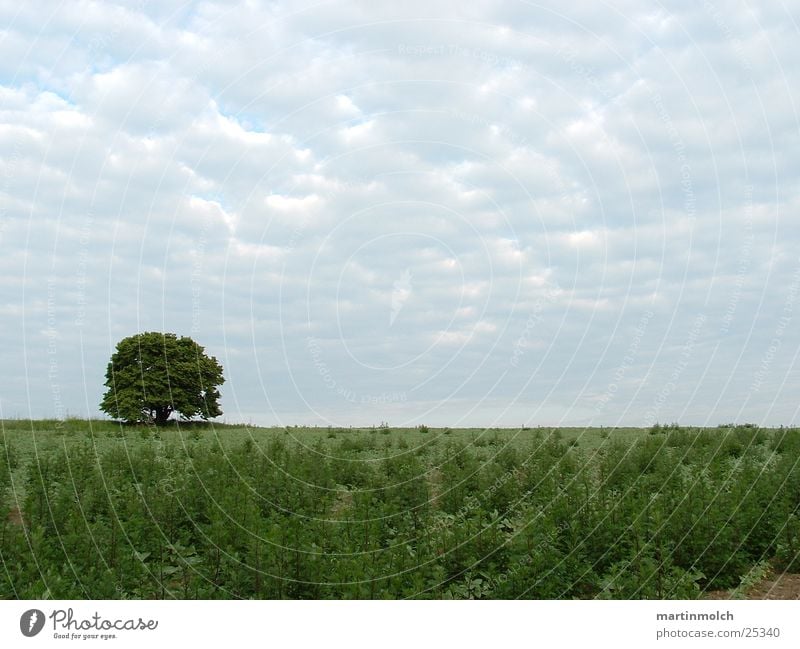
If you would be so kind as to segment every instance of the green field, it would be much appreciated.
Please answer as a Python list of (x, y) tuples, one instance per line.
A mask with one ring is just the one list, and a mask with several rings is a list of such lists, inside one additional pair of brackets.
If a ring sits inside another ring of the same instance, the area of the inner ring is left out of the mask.
[(0, 597), (7, 598), (535, 598), (695, 598), (711, 590), (738, 588), (766, 569), (797, 571), (800, 566), (800, 430), (761, 430), (751, 426), (704, 429), (395, 429), (279, 428), (194, 424), (158, 428), (123, 426), (103, 420), (29, 421), (0, 421)]

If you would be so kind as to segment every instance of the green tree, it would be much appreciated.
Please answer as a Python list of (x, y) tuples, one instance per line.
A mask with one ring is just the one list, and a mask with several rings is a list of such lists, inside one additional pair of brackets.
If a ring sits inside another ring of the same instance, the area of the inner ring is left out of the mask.
[(125, 338), (119, 342), (107, 368), (105, 385), (108, 389), (100, 404), (101, 410), (114, 418), (134, 422), (146, 422), (164, 425), (173, 412), (188, 420), (196, 416), (206, 419), (221, 415), (218, 386), (224, 382), (222, 368), (215, 358), (206, 355), (203, 347), (187, 336), (178, 338), (174, 333), (147, 332)]

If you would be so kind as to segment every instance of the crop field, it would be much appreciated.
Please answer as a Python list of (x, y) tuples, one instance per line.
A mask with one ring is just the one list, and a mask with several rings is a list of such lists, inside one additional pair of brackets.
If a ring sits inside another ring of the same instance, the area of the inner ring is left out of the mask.
[(123, 426), (104, 421), (19, 421), (3, 421), (0, 445), (0, 597), (21, 599), (208, 598), (392, 598), (470, 599), (697, 598), (718, 590), (737, 592), (767, 570), (800, 573), (800, 430), (749, 427), (622, 429), (411, 429), (263, 428), (219, 425)]

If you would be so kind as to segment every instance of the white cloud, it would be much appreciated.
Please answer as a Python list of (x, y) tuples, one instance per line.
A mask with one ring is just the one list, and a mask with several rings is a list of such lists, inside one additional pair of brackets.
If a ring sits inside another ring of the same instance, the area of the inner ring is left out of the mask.
[[(0, 6), (0, 240), (10, 252), (0, 257), (0, 355), (14, 380), (0, 383), (3, 414), (53, 415), (45, 353), (48, 317), (56, 324), (63, 399), (77, 405), (98, 403), (107, 355), (119, 337), (146, 328), (191, 331), (226, 363), (225, 417), (292, 422), (330, 417), (338, 423), (410, 422), (454, 424), (466, 412), (475, 424), (516, 423), (538, 415), (553, 423), (623, 423), (640, 424), (699, 314), (706, 319), (685, 381), (706, 377), (697, 391), (676, 389), (663, 406), (665, 418), (713, 424), (722, 419), (782, 423), (796, 421), (792, 390), (797, 388), (790, 355), (775, 358), (762, 382), (777, 398), (767, 404), (748, 391), (796, 283), (799, 140), (796, 27), (781, 7), (725, 13), (712, 3), (656, 10), (637, 2), (520, 5), (488, 1), (464, 3), (159, 3), (135, 7), (86, 1), (78, 11), (42, 3)], [(630, 331), (652, 310), (634, 360), (613, 400), (600, 413), (595, 406), (630, 345)], [(320, 379), (322, 362), (340, 387), (366, 405), (357, 410)], [(787, 349), (799, 341), (791, 327), (780, 334)], [(308, 351), (309, 334), (320, 339), (320, 358)]]

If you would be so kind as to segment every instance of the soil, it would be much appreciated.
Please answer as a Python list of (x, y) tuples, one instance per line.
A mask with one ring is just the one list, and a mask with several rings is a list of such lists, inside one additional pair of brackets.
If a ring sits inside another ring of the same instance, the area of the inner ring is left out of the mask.
[(748, 599), (770, 599), (793, 600), (800, 599), (800, 575), (796, 574), (780, 574), (767, 578), (755, 586), (748, 594)]
[[(783, 573), (769, 575), (750, 589), (744, 598), (748, 600), (800, 600), (800, 574), (793, 574)], [(712, 591), (705, 594), (705, 599), (732, 599), (733, 591)]]
[(442, 474), (438, 468), (435, 468), (428, 473), (428, 481), (430, 493), (430, 498), (429, 502), (432, 508), (438, 508), (441, 491)]
[(14, 525), (22, 526), (24, 522), (23, 519), (22, 513), (18, 507), (12, 507), (10, 510), (7, 518), (10, 523)]
[(349, 491), (340, 491), (337, 495), (332, 505), (330, 514), (332, 518), (337, 518), (342, 515), (342, 513), (349, 509), (352, 505), (353, 499), (353, 494)]

